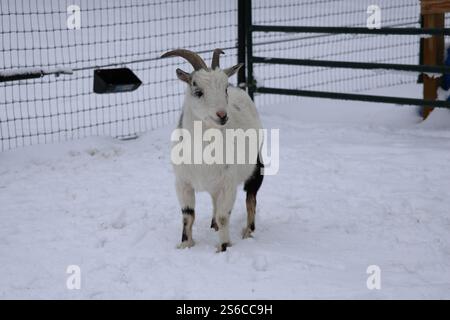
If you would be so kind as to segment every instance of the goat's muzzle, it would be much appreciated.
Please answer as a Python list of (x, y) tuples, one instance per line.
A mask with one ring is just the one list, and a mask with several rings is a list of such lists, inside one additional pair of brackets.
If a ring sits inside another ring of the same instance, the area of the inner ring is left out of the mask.
[(228, 120), (228, 116), (226, 112), (224, 111), (219, 111), (215, 114), (218, 116), (220, 124), (223, 125), (225, 125)]

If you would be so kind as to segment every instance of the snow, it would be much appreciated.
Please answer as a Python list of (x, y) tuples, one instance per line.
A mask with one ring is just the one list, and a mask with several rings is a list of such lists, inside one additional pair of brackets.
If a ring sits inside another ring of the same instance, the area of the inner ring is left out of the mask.
[[(232, 246), (226, 253), (216, 253), (217, 235), (210, 227), (211, 206), (208, 194), (198, 194), (194, 230), (195, 247), (179, 251), (176, 246), (181, 237), (181, 215), (176, 199), (169, 155), (170, 127), (150, 131), (136, 140), (122, 141), (105, 138), (92, 138), (59, 144), (34, 146), (0, 153), (0, 298), (60, 298), (64, 299), (149, 298), (188, 299), (333, 298), (450, 298), (450, 199), (448, 195), (450, 184), (450, 118), (448, 110), (435, 110), (426, 122), (421, 123), (415, 108), (306, 98), (259, 108), (266, 128), (280, 128), (280, 172), (275, 176), (267, 176), (259, 193), (256, 232), (253, 239), (241, 240), (240, 232), (245, 223), (245, 195), (240, 191), (231, 219)], [(81, 290), (68, 290), (66, 269), (70, 264), (81, 267)], [(368, 290), (366, 269), (370, 264), (381, 267), (381, 290)], [(392, 92), (420, 94), (418, 87), (407, 86), (402, 88), (391, 88)]]

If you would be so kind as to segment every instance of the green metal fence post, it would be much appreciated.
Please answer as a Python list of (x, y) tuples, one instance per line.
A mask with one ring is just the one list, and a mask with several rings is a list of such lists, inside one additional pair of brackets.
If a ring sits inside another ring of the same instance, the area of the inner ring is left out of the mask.
[(247, 66), (246, 64), (247, 70), (247, 79), (248, 93), (252, 100), (254, 100), (254, 94), (256, 87), (256, 83), (254, 79), (253, 72), (253, 56), (252, 21), (252, 0), (245, 0), (246, 25), (246, 38)]
[(238, 41), (237, 45), (238, 49), (238, 63), (243, 63), (244, 67), (239, 70), (237, 78), (238, 78), (238, 86), (246, 85), (246, 39), (247, 35), (246, 24), (246, 5), (245, 0), (237, 0), (238, 4)]

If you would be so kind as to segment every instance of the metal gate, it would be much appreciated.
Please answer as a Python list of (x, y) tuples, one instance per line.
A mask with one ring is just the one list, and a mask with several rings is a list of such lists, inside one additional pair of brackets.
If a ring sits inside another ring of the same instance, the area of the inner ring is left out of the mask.
[[(419, 35), (432, 41), (443, 40), (443, 36), (450, 36), (450, 29), (443, 27), (400, 28), (396, 27), (385, 27), (377, 29), (372, 29), (361, 27), (302, 26), (272, 25), (260, 25), (252, 23), (252, 0), (240, 0), (239, 5), (239, 44), (238, 57), (240, 61), (246, 64), (246, 70), (239, 73), (239, 82), (246, 84), (250, 96), (254, 98), (255, 93), (298, 96), (359, 101), (421, 106), (430, 108), (437, 107), (450, 108), (450, 102), (431, 99), (418, 99), (403, 97), (372, 95), (338, 92), (292, 89), (277, 87), (267, 87), (259, 84), (255, 79), (254, 68), (255, 64), (267, 64), (296, 66), (319, 67), (372, 70), (387, 70), (419, 73), (426, 76), (433, 74), (441, 75), (450, 73), (450, 67), (442, 65), (420, 64), (415, 65), (411, 64), (378, 63), (368, 62), (341, 61), (306, 59), (292, 59), (275, 57), (255, 56), (253, 52), (253, 38), (256, 33), (295, 33), (330, 34), (367, 35), (402, 35), (406, 36)], [(422, 54), (429, 54), (427, 51)], [(444, 22), (442, 18), (442, 27)]]

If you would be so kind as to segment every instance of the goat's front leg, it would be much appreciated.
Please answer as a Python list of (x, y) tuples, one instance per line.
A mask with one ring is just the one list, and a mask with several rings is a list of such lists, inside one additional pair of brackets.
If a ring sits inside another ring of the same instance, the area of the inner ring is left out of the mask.
[(177, 179), (176, 185), (177, 195), (181, 208), (183, 225), (181, 242), (177, 248), (186, 248), (193, 247), (194, 243), (192, 235), (192, 228), (195, 218), (195, 192), (191, 185)]
[(230, 241), (229, 232), (229, 221), (232, 210), (235, 202), (236, 196), (236, 185), (227, 185), (220, 190), (215, 198), (216, 200), (216, 209), (215, 218), (218, 228), (219, 237), (220, 243), (217, 251), (226, 251), (227, 247), (231, 245)]
[(217, 232), (219, 229), (219, 228), (216, 221), (217, 203), (217, 197), (213, 195), (212, 197), (213, 209), (213, 214), (211, 222), (211, 228), (213, 229)]

